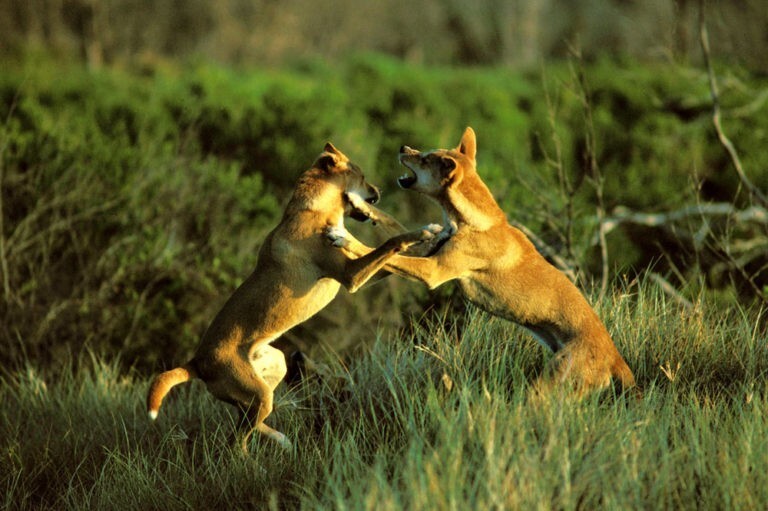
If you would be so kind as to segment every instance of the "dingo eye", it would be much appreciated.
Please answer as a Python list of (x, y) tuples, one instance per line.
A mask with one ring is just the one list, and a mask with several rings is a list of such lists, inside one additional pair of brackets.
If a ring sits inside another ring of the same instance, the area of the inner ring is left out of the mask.
[(443, 170), (448, 171), (455, 169), (457, 165), (455, 160), (452, 158), (447, 157), (443, 157), (441, 158), (440, 159), (440, 164), (443, 169)]

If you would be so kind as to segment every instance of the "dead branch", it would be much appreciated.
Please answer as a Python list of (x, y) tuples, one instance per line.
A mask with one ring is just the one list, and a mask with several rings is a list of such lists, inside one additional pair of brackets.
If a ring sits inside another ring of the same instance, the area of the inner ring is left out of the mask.
[(713, 124), (720, 142), (726, 150), (739, 177), (742, 184), (753, 198), (763, 206), (768, 207), (768, 198), (763, 194), (761, 190), (752, 183), (747, 176), (743, 168), (737, 152), (734, 146), (723, 130), (721, 124), (721, 116), (719, 95), (717, 82), (712, 63), (708, 38), (708, 34), (705, 21), (705, 0), (700, 0), (699, 5), (699, 38), (704, 60), (707, 70), (709, 81), (713, 112), (712, 116)]
[(597, 158), (596, 136), (592, 112), (592, 106), (589, 87), (584, 69), (582, 54), (578, 48), (570, 47), (571, 55), (577, 59), (578, 68), (572, 72), (575, 76), (578, 87), (577, 91), (582, 107), (582, 113), (585, 132), (585, 147), (584, 162), (588, 172), (588, 179), (592, 183), (595, 193), (596, 205), (595, 209), (597, 221), (597, 237), (600, 250), (601, 262), (601, 273), (599, 297), (600, 302), (607, 294), (609, 275), (609, 259), (607, 239), (603, 225), (605, 216), (604, 195), (604, 177)]
[[(768, 210), (759, 206), (754, 206), (741, 210), (729, 203), (700, 203), (664, 213), (644, 213), (632, 211), (625, 207), (616, 207), (612, 215), (605, 220), (604, 230), (609, 232), (622, 225), (633, 225), (670, 232), (681, 246), (688, 247), (699, 255), (704, 251), (721, 260), (721, 264), (711, 266), (710, 270), (718, 274), (725, 271), (739, 276), (742, 281), (748, 285), (754, 295), (765, 304), (768, 300), (756, 279), (768, 267), (768, 263), (764, 264), (768, 237), (760, 233), (768, 226)], [(745, 238), (726, 241), (718, 239), (723, 225), (738, 225), (742, 227), (753, 226)], [(593, 247), (598, 245), (599, 241), (596, 234), (591, 241)], [(747, 270), (748, 266), (763, 265), (757, 269)], [(657, 283), (661, 285), (659, 278), (651, 276)], [(671, 293), (662, 286), (665, 293)]]
[(8, 141), (6, 139), (0, 147), (0, 271), (2, 271), (2, 282), (4, 299), (6, 303), (10, 301), (11, 295), (9, 272), (9, 267), (7, 257), (4, 220), (3, 199), (4, 194), (2, 190), (5, 166), (4, 163), (4, 154), (8, 145)]
[[(604, 231), (608, 233), (623, 224), (632, 224), (649, 227), (659, 227), (694, 218), (711, 217), (727, 217), (738, 223), (752, 223), (760, 225), (768, 225), (768, 210), (759, 206), (753, 206), (740, 211), (732, 203), (702, 203), (681, 208), (673, 211), (662, 213), (645, 213), (633, 211), (623, 206), (619, 206), (614, 209), (612, 215), (604, 220)], [(593, 239), (592, 245), (596, 245), (599, 240)]]
[(647, 272), (650, 279), (656, 283), (663, 292), (670, 297), (677, 303), (687, 310), (693, 310), (694, 306), (692, 302), (684, 297), (677, 289), (664, 278), (656, 272)]
[(544, 90), (548, 116), (547, 116), (549, 128), (551, 132), (551, 140), (554, 147), (554, 157), (550, 156), (544, 144), (541, 144), (541, 149), (545, 157), (548, 166), (555, 169), (557, 173), (560, 195), (564, 201), (565, 224), (563, 236), (567, 258), (571, 261), (576, 261), (573, 246), (574, 202), (577, 188), (569, 177), (566, 171), (563, 159), (562, 142), (557, 131), (557, 113), (546, 83), (546, 76), (544, 76)]

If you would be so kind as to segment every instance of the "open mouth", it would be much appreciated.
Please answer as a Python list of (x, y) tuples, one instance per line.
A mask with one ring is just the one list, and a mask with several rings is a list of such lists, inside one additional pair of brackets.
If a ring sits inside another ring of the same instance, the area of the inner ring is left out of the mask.
[(359, 222), (365, 222), (369, 220), (369, 217), (366, 212), (363, 211), (358, 209), (354, 209), (350, 212), (349, 217)]
[(407, 167), (409, 171), (398, 178), (398, 183), (400, 187), (404, 189), (408, 189), (416, 183), (417, 179), (414, 173)]
[(413, 186), (417, 181), (417, 176), (415, 171), (408, 163), (409, 158), (417, 157), (420, 153), (416, 150), (404, 145), (399, 149), (399, 161), (407, 170), (403, 175), (398, 178), (398, 183), (401, 188), (407, 189)]

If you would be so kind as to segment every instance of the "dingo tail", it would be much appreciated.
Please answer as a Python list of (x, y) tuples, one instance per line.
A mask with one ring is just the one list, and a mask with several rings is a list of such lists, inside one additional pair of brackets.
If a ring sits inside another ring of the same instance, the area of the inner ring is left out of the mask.
[(149, 389), (147, 400), (147, 406), (148, 414), (151, 420), (156, 420), (162, 402), (167, 393), (175, 386), (197, 377), (191, 362), (181, 366), (164, 372), (156, 376), (153, 380)]

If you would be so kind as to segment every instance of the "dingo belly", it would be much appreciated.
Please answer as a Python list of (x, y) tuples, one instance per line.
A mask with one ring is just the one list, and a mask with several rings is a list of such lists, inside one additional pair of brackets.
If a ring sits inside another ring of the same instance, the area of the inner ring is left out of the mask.
[(327, 306), (336, 297), (341, 285), (335, 280), (328, 278), (320, 278), (310, 286), (304, 287), (293, 287), (283, 286), (275, 292), (266, 294), (261, 297), (262, 302), (261, 306), (254, 309), (250, 314), (258, 314), (258, 308), (262, 309), (263, 321), (255, 320), (254, 326), (270, 332), (282, 332), (291, 328), (296, 325), (305, 321)]
[(512, 321), (519, 322), (518, 318), (511, 314), (511, 309), (503, 300), (496, 291), (472, 278), (459, 278), (461, 288), (467, 298), (474, 304), (489, 313)]
[(328, 305), (337, 295), (341, 286), (339, 282), (330, 278), (321, 278), (309, 292), (306, 297), (299, 298), (300, 305), (304, 310), (307, 319), (315, 314)]

